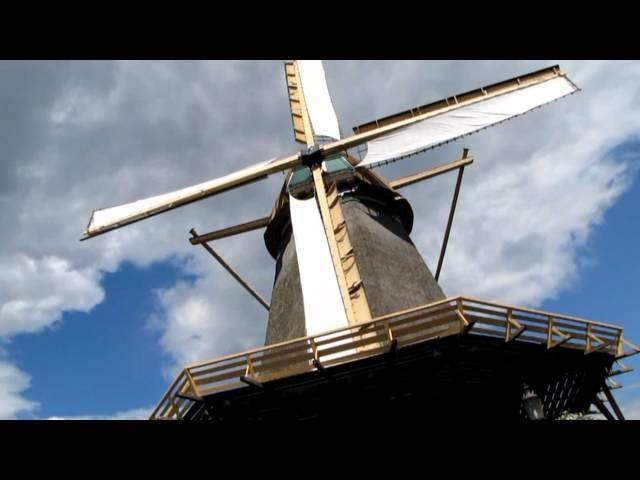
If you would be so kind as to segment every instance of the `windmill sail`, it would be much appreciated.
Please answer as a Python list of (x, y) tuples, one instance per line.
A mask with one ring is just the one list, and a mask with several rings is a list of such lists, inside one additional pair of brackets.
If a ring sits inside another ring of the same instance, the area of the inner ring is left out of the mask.
[[(321, 61), (296, 61), (300, 86), (303, 91), (315, 140), (324, 144), (319, 147), (325, 157), (366, 143), (367, 153), (357, 166), (369, 167), (427, 149), (525, 113), (530, 110), (575, 92), (577, 88), (556, 66), (421, 107), (358, 127), (355, 135), (339, 140), (324, 142), (327, 138), (339, 138), (339, 127), (330, 98)], [(85, 232), (86, 239), (231, 189), (265, 178), (271, 174), (292, 168), (301, 163), (301, 155), (297, 153), (290, 156), (257, 164), (226, 176), (173, 192), (114, 207), (94, 211)]]
[[(302, 293), (306, 334), (311, 335), (334, 328), (344, 327), (349, 324), (329, 247), (328, 240), (315, 196), (306, 200), (299, 200), (290, 194), (290, 214), (296, 249), (296, 253)], [(306, 116), (308, 123), (303, 133), (307, 142), (322, 143), (340, 138), (338, 121), (331, 100), (323, 67), (321, 61), (297, 61), (292, 63), (287, 75), (292, 74), (296, 89), (294, 101), (290, 103), (295, 129), (296, 113), (302, 118)], [(294, 105), (299, 107), (299, 112), (294, 111)], [(311, 171), (307, 169), (309, 177)]]
[(302, 291), (305, 319), (306, 335), (313, 335), (334, 328), (347, 327), (348, 323), (327, 240), (315, 197), (305, 200), (299, 200), (290, 195), (290, 211)]
[(340, 132), (337, 117), (330, 96), (322, 63), (320, 60), (308, 60), (304, 61), (300, 60), (297, 63), (304, 98), (310, 119), (316, 143), (321, 142), (323, 136), (334, 140), (340, 138)]
[(162, 195), (156, 196), (109, 208), (94, 211), (85, 232), (87, 238), (92, 237), (185, 205), (222, 192), (265, 178), (270, 174), (298, 165), (300, 154), (295, 154), (288, 157), (266, 161), (246, 168), (225, 176)]
[(560, 72), (556, 66), (459, 95), (388, 117), (354, 128), (356, 135), (344, 139), (324, 146), (325, 153), (330, 153), (366, 143), (367, 153), (357, 165), (370, 167), (435, 147), (463, 136), (505, 121), (573, 93), (578, 89), (568, 77)]

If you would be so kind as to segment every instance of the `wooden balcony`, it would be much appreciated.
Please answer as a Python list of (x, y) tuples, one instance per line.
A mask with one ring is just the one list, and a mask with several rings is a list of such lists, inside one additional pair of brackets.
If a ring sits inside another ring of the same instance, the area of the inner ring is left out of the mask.
[[(499, 341), (503, 344), (518, 345), (535, 345), (546, 350), (576, 350), (588, 355), (595, 354), (609, 358), (610, 362), (640, 352), (639, 348), (624, 339), (623, 328), (615, 325), (532, 309), (508, 305), (466, 297), (453, 297), (445, 300), (380, 317), (357, 325), (289, 341), (190, 365), (184, 368), (169, 388), (151, 415), (150, 419), (183, 419), (194, 404), (218, 394), (246, 389), (260, 389), (272, 382), (314, 372), (325, 372), (332, 367), (342, 366), (405, 349), (409, 347), (455, 336), (462, 337), (469, 334)], [(611, 370), (611, 376), (628, 371)]]

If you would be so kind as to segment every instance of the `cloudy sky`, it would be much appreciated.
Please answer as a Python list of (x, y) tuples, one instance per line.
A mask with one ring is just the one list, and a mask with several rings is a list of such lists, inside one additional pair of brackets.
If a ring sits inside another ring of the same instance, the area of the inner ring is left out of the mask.
[[(114, 62), (16, 62), (0, 61), (0, 217), (3, 227), (0, 248), (0, 418), (145, 418), (183, 364), (263, 345), (266, 325), (265, 310), (242, 290), (203, 249), (189, 245), (189, 228), (204, 232), (268, 215), (282, 181), (280, 175), (84, 242), (78, 242), (93, 210), (188, 186), (300, 148), (293, 142), (282, 61)], [(364, 122), (557, 63), (581, 86), (582, 92), (514, 120), (430, 152), (377, 170), (391, 178), (459, 157), (463, 147), (468, 147), (477, 160), (467, 169), (441, 279), (446, 294), (465, 294), (547, 309), (623, 325), (629, 339), (639, 341), (640, 261), (636, 239), (640, 231), (638, 169), (640, 162), (640, 62), (548, 61), (326, 61), (326, 74), (343, 133)], [(452, 174), (402, 190), (416, 211), (413, 239), (429, 265), (435, 267), (456, 174)], [(260, 231), (217, 242), (218, 250), (268, 298), (275, 267), (263, 244)], [(628, 416), (640, 416), (640, 375), (633, 373), (619, 377), (625, 388), (616, 392)]]

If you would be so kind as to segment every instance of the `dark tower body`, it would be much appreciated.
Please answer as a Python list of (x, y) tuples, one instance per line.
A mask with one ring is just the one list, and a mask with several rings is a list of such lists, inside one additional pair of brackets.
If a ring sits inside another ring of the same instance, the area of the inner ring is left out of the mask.
[[(344, 193), (341, 197), (342, 207), (357, 263), (369, 303), (371, 314), (374, 318), (383, 315), (444, 299), (445, 295), (409, 237), (413, 222), (413, 214), (409, 203), (394, 191), (381, 185), (374, 185), (365, 178), (352, 177), (349, 182), (339, 184)], [(288, 203), (284, 203), (276, 213), (265, 234), (267, 247), (276, 260), (276, 266), (266, 338), (267, 345), (306, 336), (302, 294), (295, 244), (290, 221)]]

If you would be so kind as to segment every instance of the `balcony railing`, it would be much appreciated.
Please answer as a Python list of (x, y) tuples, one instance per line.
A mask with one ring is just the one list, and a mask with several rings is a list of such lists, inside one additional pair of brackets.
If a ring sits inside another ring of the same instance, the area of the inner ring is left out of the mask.
[[(265, 382), (361, 359), (418, 343), (468, 332), (480, 335), (501, 338), (506, 342), (530, 342), (546, 345), (547, 349), (562, 348), (582, 350), (586, 354), (601, 352), (620, 358), (637, 353), (640, 349), (623, 338), (623, 328), (615, 325), (532, 309), (508, 305), (466, 297), (455, 297), (380, 317), (367, 322), (351, 326), (190, 365), (182, 370), (151, 415), (150, 419), (181, 419), (195, 402), (209, 395), (233, 389), (246, 388), (250, 385), (260, 385)], [(625, 345), (631, 346), (631, 353), (623, 351)]]

